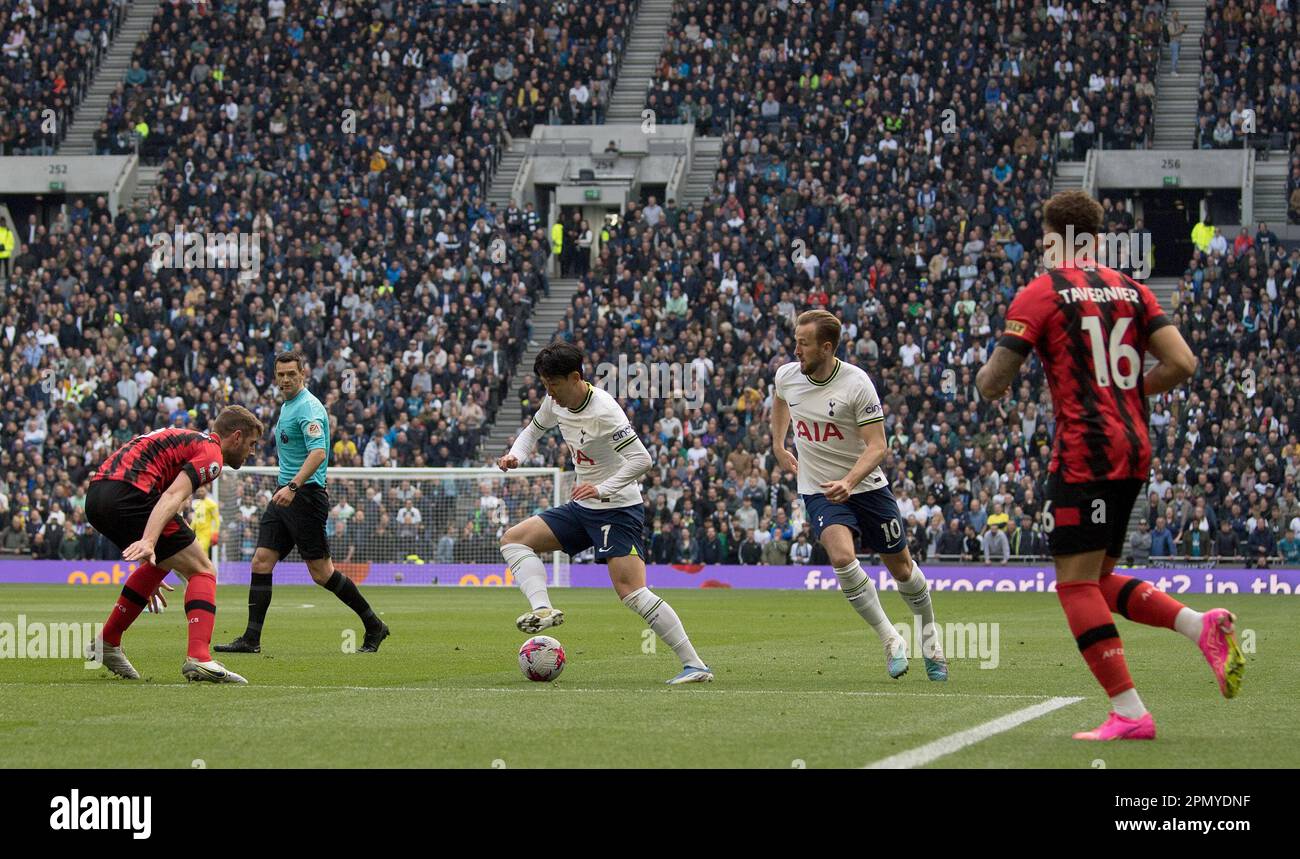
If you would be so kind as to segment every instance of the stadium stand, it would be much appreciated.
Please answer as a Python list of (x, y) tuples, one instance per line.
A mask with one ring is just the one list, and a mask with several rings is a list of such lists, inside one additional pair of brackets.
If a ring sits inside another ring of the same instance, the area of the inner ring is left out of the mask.
[[(656, 463), (645, 482), (650, 560), (666, 562), (825, 563), (819, 545), (806, 550), (794, 478), (776, 468), (767, 429), (771, 373), (791, 359), (792, 319), (807, 307), (827, 307), (845, 321), (844, 355), (870, 372), (886, 406), (890, 477), (921, 560), (1043, 557), (1042, 488), (1052, 427), (1051, 401), (1036, 361), (1019, 380), (1014, 402), (983, 402), (973, 376), (995, 341), (1014, 290), (1039, 270), (1041, 211), (1057, 160), (1082, 158), (1089, 147), (1149, 147), (1163, 3), (1068, 0), (1000, 4), (991, 11), (944, 0), (828, 4), (824, 15), (799, 2), (679, 2), (646, 104), (662, 122), (694, 122), (698, 134), (722, 136), (721, 162), (702, 205), (633, 204), (605, 236), (558, 331), (529, 331), (529, 309), (548, 291), (546, 222), (533, 209), (498, 211), (482, 202), (507, 137), (540, 122), (601, 121), (633, 7), (610, 3), (577, 17), (562, 3), (454, 6), (379, 2), (370, 21), (353, 20), (347, 7), (275, 2), (228, 27), (233, 5), (163, 6), (133, 74), (114, 100), (97, 145), (111, 153), (122, 129), (148, 124), (142, 156), (162, 162), (163, 178), (149, 200), (112, 218), (102, 204), (79, 207), (56, 234), (36, 227), (0, 311), (0, 417), (6, 441), (0, 462), (0, 553), (96, 553), (78, 508), (89, 470), (109, 447), (145, 429), (174, 423), (202, 427), (215, 405), (233, 398), (270, 417), (276, 408), (269, 361), (289, 344), (307, 351), (315, 389), (337, 419), (333, 465), (486, 465), (472, 458), (528, 340), (565, 339), (600, 361), (681, 362), (707, 377), (703, 408), (646, 399), (625, 402)], [(1132, 546), (1135, 562), (1159, 556), (1299, 564), (1300, 373), (1300, 256), (1262, 228), (1193, 256), (1170, 309), (1202, 362), (1195, 380), (1152, 403), (1154, 455), (1149, 521)], [(485, 488), (474, 513), (448, 521), (446, 497), (399, 487), (380, 500), (341, 481), (330, 525), (343, 559), (396, 560), (420, 545), (427, 560), (498, 562), (496, 532), (551, 502), (536, 486)], [(180, 226), (193, 231), (235, 229), (264, 235), (264, 276), (245, 282), (235, 272), (152, 270), (147, 237)], [(1210, 4), (1202, 77), (1250, 74), (1259, 62), (1223, 63), (1218, 44), (1250, 3)], [(528, 464), (567, 466), (567, 450), (553, 433)], [(1104, 201), (1111, 229), (1142, 229), (1120, 199)], [(239, 497), (241, 546), (255, 531), (257, 500)], [(523, 367), (525, 419), (545, 393)], [(363, 116), (356, 136), (339, 132), (338, 116), (353, 105)], [(537, 23), (504, 42), (501, 25), (511, 13)], [(1291, 168), (1292, 218), (1300, 207), (1300, 159)], [(1289, 134), (1296, 111), (1259, 114)], [(398, 519), (408, 497), (431, 527)], [(507, 238), (508, 262), (491, 263), (492, 238)], [(1274, 17), (1273, 35), (1294, 27), (1294, 12)], [(346, 367), (357, 368), (358, 390), (345, 393)]]
[[(1286, 150), (1300, 135), (1300, 58), (1296, 46), (1300, 10), (1287, 0), (1208, 0), (1202, 43), (1201, 97), (1196, 145), (1202, 148), (1238, 148), (1246, 143), (1267, 150)], [(1249, 132), (1249, 122), (1253, 122), (1255, 131)]]
[[(105, 201), (77, 202), (53, 230), (35, 223), (17, 225), (23, 245), (0, 310), (4, 325), (3, 422), (15, 429), (0, 459), (0, 514), (15, 509), (37, 531), (82, 496), (89, 471), (111, 445), (149, 426), (204, 426), (215, 405), (233, 397), (269, 419), (276, 407), (270, 367), (275, 353), (292, 345), (308, 354), (317, 387), (336, 421), (337, 465), (469, 465), (528, 338), (529, 308), (547, 290), (545, 228), (531, 207), (508, 218), (484, 200), (510, 124), (531, 125), (530, 103), (549, 104), (559, 121), (600, 120), (633, 6), (614, 2), (575, 18), (563, 2), (457, 5), (379, 3), (359, 21), (349, 5), (272, 2), (244, 14), (237, 4), (162, 3), (96, 138), (96, 152), (111, 154), (127, 129), (139, 135), (143, 160), (162, 159), (162, 172), (152, 196), (110, 218)], [(179, 233), (256, 233), (263, 256), (259, 275), (250, 279), (212, 259), (196, 271), (158, 265), (150, 238)], [(356, 134), (345, 127), (346, 109), (356, 110)], [(361, 383), (347, 393), (346, 367)]]
[(1133, 1), (1100, 5), (1082, 1), (1035, 5), (1028, 16), (1023, 4), (1004, 3), (991, 7), (934, 0), (900, 0), (882, 5), (894, 26), (873, 18), (866, 4), (839, 3), (820, 11), (810, 4), (692, 1), (679, 4), (648, 104), (665, 122), (694, 122), (698, 134), (718, 134), (740, 117), (761, 116), (766, 132), (812, 117), (836, 117), (804, 128), (875, 144), (884, 137), (877, 125), (900, 142), (940, 133), (942, 113), (949, 109), (955, 127), (968, 130), (983, 124), (999, 149), (1009, 144), (1008, 158), (1035, 149), (1058, 149), (1067, 157), (1081, 159), (1088, 148), (1148, 148), (1152, 135), (1153, 84), (1158, 69), (1160, 26), (1151, 4)]
[[(80, 105), (125, 16), (126, 3), (121, 0), (7, 0), (0, 7), (0, 155), (51, 155), (66, 135), (74, 110)], [(55, 111), (52, 117), (45, 114), (46, 109)]]

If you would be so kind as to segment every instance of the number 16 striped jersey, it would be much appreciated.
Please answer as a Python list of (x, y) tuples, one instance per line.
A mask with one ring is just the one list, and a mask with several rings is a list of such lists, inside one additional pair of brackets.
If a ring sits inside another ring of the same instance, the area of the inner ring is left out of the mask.
[(1171, 323), (1149, 287), (1107, 267), (1065, 265), (1032, 279), (1013, 299), (999, 344), (1024, 356), (1035, 350), (1045, 369), (1057, 421), (1049, 470), (1069, 483), (1136, 478), (1145, 480), (1149, 475), (1151, 451), (1148, 427), (1148, 411), (1143, 382), (1144, 360), (1151, 334)]

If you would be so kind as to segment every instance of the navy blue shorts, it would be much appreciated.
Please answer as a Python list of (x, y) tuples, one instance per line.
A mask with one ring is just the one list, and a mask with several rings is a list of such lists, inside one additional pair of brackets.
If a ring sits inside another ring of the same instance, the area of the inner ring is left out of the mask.
[(574, 500), (557, 507), (549, 509), (539, 514), (560, 543), (564, 552), (572, 556), (594, 545), (596, 552), (596, 562), (605, 563), (611, 558), (635, 555), (645, 560), (646, 554), (643, 542), (644, 514), (643, 505), (604, 509), (586, 508)]
[(801, 495), (815, 539), (819, 539), (825, 527), (835, 524), (845, 525), (856, 534), (859, 542), (872, 552), (879, 554), (896, 554), (908, 546), (907, 536), (899, 508), (890, 488), (886, 484), (883, 488), (851, 494), (846, 501), (839, 503), (829, 502), (823, 493)]

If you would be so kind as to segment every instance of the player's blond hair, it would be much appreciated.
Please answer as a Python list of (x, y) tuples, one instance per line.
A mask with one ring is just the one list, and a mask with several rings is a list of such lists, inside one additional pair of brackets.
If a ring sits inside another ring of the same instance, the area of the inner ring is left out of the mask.
[(838, 348), (840, 342), (842, 327), (840, 320), (834, 315), (823, 309), (816, 309), (803, 312), (796, 320), (796, 327), (808, 324), (815, 324), (815, 345), (830, 341), (833, 351)]

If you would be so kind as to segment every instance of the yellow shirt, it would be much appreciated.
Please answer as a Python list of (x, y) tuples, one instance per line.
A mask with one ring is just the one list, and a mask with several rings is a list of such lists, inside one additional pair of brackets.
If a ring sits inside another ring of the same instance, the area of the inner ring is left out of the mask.
[(1196, 247), (1202, 252), (1206, 252), (1215, 234), (1215, 227), (1199, 222), (1194, 227), (1192, 231), (1192, 239)]
[(209, 497), (201, 500), (194, 500), (193, 508), (192, 526), (199, 544), (206, 552), (210, 546), (212, 536), (219, 531), (220, 519), (218, 504), (213, 498)]
[(989, 515), (987, 519), (987, 525), (991, 527), (997, 527), (1006, 528), (1009, 521), (1009, 515), (1004, 512)]

